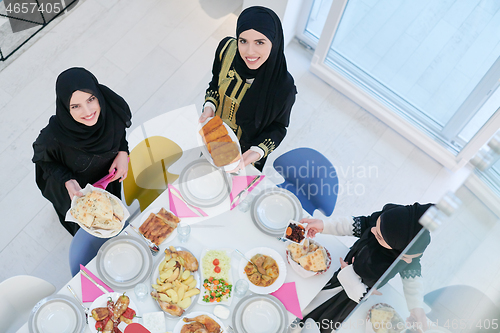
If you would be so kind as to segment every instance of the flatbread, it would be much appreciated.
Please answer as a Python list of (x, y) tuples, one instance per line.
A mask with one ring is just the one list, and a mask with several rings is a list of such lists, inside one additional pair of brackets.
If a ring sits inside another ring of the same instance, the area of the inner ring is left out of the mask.
[(93, 223), (91, 227), (98, 228), (108, 230), (116, 230), (121, 228), (121, 223), (116, 217), (112, 217), (112, 219), (104, 219), (96, 218)]
[(112, 207), (113, 211), (113, 215), (120, 221), (122, 221), (124, 218), (124, 212), (123, 208), (121, 204), (117, 199), (110, 195), (107, 196), (109, 197)]
[(292, 257), (292, 260), (296, 261), (307, 254), (309, 250), (309, 240), (305, 239), (303, 243), (304, 244), (299, 244), (290, 242), (290, 243), (287, 247), (287, 248), (290, 253)]
[(96, 219), (107, 220), (112, 220), (113, 216), (113, 208), (108, 196), (104, 193), (99, 191), (93, 191), (88, 195), (88, 199), (90, 202), (89, 212), (94, 215)]
[(326, 252), (323, 247), (321, 247), (315, 251), (311, 252), (304, 256), (298, 259), (299, 264), (305, 269), (307, 270), (316, 272), (326, 270), (327, 257)]
[(373, 328), (376, 333), (383, 333), (388, 332), (388, 328), (390, 327), (391, 320), (394, 316), (394, 309), (387, 307), (382, 307), (378, 308), (371, 309), (370, 316), (370, 320), (372, 324)]
[(89, 213), (88, 208), (88, 198), (86, 197), (81, 197), (76, 200), (76, 204), (75, 205), (70, 211), (72, 216), (88, 228), (91, 228), (93, 221), (94, 223), (95, 216)]

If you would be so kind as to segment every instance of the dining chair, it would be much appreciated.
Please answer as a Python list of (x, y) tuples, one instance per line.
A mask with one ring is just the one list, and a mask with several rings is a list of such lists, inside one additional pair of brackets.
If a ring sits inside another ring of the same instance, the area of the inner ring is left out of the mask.
[(317, 209), (326, 216), (330, 216), (335, 208), (339, 187), (337, 174), (335, 169), (331, 162), (323, 155), (319, 152), (310, 148), (298, 148), (287, 152), (277, 158), (273, 164), (275, 170), (285, 179), (283, 183), (276, 186), (288, 190), (297, 196), (303, 208), (312, 216), (314, 211)]
[(134, 200), (138, 200), (141, 212), (153, 202), (168, 186), (168, 184), (173, 182), (180, 176), (167, 172), (168, 168), (175, 162), (181, 158), (183, 152), (180, 146), (170, 139), (160, 136), (151, 136), (142, 141), (131, 150), (127, 177), (123, 182), (124, 197), (127, 205), (130, 206)]
[(491, 325), (493, 322), (500, 323), (500, 310), (494, 302), (485, 294), (481, 291), (471, 286), (465, 285), (451, 285), (431, 291), (424, 296), (424, 301), (432, 310), (425, 315), (434, 323), (439, 323), (439, 326), (443, 326), (447, 321), (450, 327), (445, 327), (452, 332), (462, 332), (462, 323), (473, 324), (473, 329), (477, 329), (476, 324), (480, 324), (483, 326), (480, 331), (491, 331), (498, 332), (498, 326)]
[(50, 283), (40, 278), (26, 275), (19, 275), (7, 279), (0, 283), (0, 332), (7, 333), (15, 332), (28, 321), (31, 310), (39, 301), (55, 292), (56, 288)]

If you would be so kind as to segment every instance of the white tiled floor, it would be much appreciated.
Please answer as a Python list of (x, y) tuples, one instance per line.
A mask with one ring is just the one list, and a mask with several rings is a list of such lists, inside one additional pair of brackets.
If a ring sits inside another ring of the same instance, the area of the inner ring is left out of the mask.
[[(60, 23), (0, 72), (0, 217), (0, 281), (17, 274), (31, 274), (47, 279), (59, 288), (69, 279), (68, 250), (71, 238), (59, 224), (50, 204), (42, 197), (34, 182), (31, 145), (54, 111), (54, 84), (58, 73), (71, 66), (83, 66), (94, 72), (100, 81), (119, 92), (131, 105), (134, 115), (132, 129), (144, 121), (164, 112), (192, 103), (201, 106), (205, 89), (209, 81), (214, 51), (220, 39), (235, 30), (236, 14), (240, 11), (241, 1), (221, 0), (216, 8), (207, 0), (166, 0), (85, 0), (62, 19)], [(305, 146), (314, 148), (325, 154), (336, 167), (342, 184), (346, 190), (339, 198), (335, 214), (367, 214), (382, 207), (386, 202), (407, 203), (436, 201), (448, 190), (457, 188), (467, 175), (466, 171), (451, 173), (377, 119), (308, 71), (311, 54), (293, 41), (286, 50), (288, 64), (299, 91), (287, 137), (268, 161), (268, 167), (277, 156), (293, 148)], [(362, 176), (353, 171), (371, 168), (378, 171)], [(358, 190), (358, 194), (348, 193), (348, 186)]]

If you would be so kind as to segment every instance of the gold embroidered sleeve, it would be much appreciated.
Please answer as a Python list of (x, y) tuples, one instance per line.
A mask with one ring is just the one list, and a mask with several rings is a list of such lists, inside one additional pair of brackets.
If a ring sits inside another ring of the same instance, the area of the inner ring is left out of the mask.
[(205, 101), (209, 101), (213, 103), (214, 104), (217, 109), (219, 105), (219, 103), (220, 97), (218, 91), (215, 91), (211, 89), (206, 90)]
[(272, 140), (268, 138), (269, 139), (265, 139), (264, 142), (261, 143), (257, 146), (262, 149), (263, 149), (264, 153), (263, 157), (267, 157), (269, 153), (271, 153), (276, 148), (275, 144)]

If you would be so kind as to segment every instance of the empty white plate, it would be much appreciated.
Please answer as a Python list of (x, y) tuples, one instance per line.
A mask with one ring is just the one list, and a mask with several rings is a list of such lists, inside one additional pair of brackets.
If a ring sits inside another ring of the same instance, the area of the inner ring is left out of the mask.
[(190, 204), (199, 207), (206, 208), (216, 206), (224, 201), (229, 195), (231, 188), (229, 177), (222, 169), (217, 168), (212, 165), (205, 159), (199, 159), (185, 166), (179, 178), (179, 189), (184, 200)]
[(73, 299), (67, 296), (57, 294), (43, 299), (35, 305), (31, 313), (28, 323), (29, 331), (32, 333), (67, 333), (82, 332), (85, 328), (85, 314), (82, 307)]
[(281, 188), (272, 188), (261, 193), (253, 202), (251, 212), (252, 218), (256, 226), (262, 231), (270, 236), (281, 237), (283, 234), (290, 220), (300, 221), (302, 217), (302, 207), (299, 201), (295, 195), (289, 191)]
[(101, 246), (97, 255), (96, 267), (99, 277), (109, 286), (115, 290), (126, 290), (132, 288), (138, 283), (145, 281), (152, 270), (153, 264), (153, 260), (151, 252), (144, 240), (130, 236), (119, 236), (109, 240)]
[(288, 317), (287, 311), (281, 302), (273, 296), (269, 295), (251, 295), (242, 299), (236, 306), (233, 312), (233, 324), (236, 332), (243, 333), (283, 333), (287, 332), (287, 326), (286, 322)]
[(280, 324), (281, 323), (275, 319), (279, 317), (280, 313), (274, 304), (266, 301), (256, 301), (248, 304), (245, 311), (243, 315), (242, 321), (244, 329), (249, 333), (271, 333), (278, 332)]
[(118, 281), (128, 281), (136, 277), (140, 272), (143, 265), (143, 256), (139, 248), (129, 243), (118, 243), (114, 246), (110, 247), (108, 251), (104, 254), (103, 261), (104, 268), (107, 273)]

